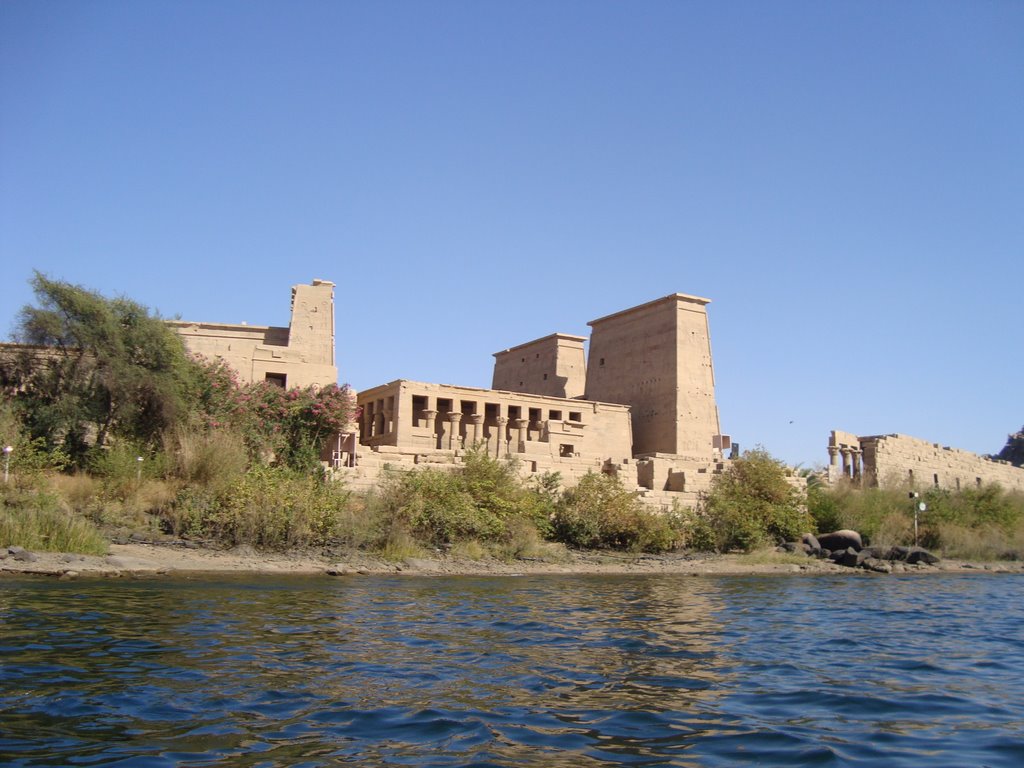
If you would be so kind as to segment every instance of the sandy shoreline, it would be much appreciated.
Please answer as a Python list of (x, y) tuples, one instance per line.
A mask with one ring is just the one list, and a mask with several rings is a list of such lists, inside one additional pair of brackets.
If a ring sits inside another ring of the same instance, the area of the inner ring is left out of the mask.
[[(254, 552), (250, 550), (221, 551), (163, 544), (112, 544), (108, 556), (95, 556), (40, 552), (31, 553), (35, 559), (18, 559), (5, 551), (0, 558), (0, 575), (35, 575), (68, 579), (93, 577), (183, 576), (220, 573), (322, 576), (329, 577), (381, 574), (436, 575), (611, 574), (735, 575), (784, 573), (872, 575), (865, 571), (811, 558), (802, 561), (766, 562), (741, 556), (676, 553), (661, 555), (639, 555), (605, 552), (568, 552), (563, 561), (519, 560), (514, 561), (461, 559), (439, 554), (433, 557), (412, 558), (396, 563), (355, 552), (327, 556), (314, 553), (279, 554)], [(944, 560), (933, 566), (906, 566), (902, 573), (980, 572), (1001, 573), (1024, 573), (1024, 562), (973, 563), (957, 560)]]

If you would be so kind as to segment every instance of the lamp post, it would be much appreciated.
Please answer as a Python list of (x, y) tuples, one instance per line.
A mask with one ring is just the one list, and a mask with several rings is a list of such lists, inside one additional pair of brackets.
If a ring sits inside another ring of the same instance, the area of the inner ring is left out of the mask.
[(909, 493), (909, 497), (913, 505), (914, 521), (914, 536), (915, 546), (918, 546), (919, 541), (918, 530), (918, 520), (919, 512), (925, 512), (927, 509), (927, 504), (922, 501), (918, 501), (920, 494), (917, 492), (911, 491)]
[(8, 483), (9, 475), (9, 470), (10, 456), (14, 449), (10, 444), (3, 447), (4, 459), (4, 484)]

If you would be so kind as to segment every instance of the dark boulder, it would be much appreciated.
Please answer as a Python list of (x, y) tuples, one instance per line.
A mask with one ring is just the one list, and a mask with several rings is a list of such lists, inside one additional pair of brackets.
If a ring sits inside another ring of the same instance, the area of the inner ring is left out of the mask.
[(816, 556), (820, 556), (822, 551), (821, 545), (818, 539), (813, 534), (805, 533), (801, 538), (801, 542), (803, 545), (806, 552), (811, 555)]
[[(839, 557), (836, 561), (841, 565), (849, 567), (857, 567), (861, 565), (862, 561), (859, 557), (859, 551), (851, 546), (846, 549), (839, 552)], [(833, 555), (833, 559), (835, 559), (835, 552)]]
[(819, 535), (817, 540), (821, 548), (832, 550), (844, 550), (851, 547), (858, 551), (863, 548), (863, 543), (861, 535), (856, 531), (844, 529), (830, 533)]
[(890, 563), (878, 558), (872, 557), (868, 557), (863, 562), (862, 567), (867, 570), (878, 573), (892, 573), (893, 567)]
[(923, 548), (916, 546), (893, 546), (885, 556), (887, 560), (903, 562), (910, 564), (924, 563), (930, 565), (937, 564), (941, 559)]
[(881, 548), (875, 547), (864, 547), (857, 554), (857, 565), (863, 565), (865, 561), (871, 559), (880, 560), (885, 559), (885, 553)]

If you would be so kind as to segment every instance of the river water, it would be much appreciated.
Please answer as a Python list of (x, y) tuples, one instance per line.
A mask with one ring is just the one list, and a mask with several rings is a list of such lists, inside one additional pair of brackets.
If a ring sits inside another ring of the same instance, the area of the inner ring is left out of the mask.
[(0, 761), (5, 766), (596, 766), (865, 765), (908, 766), (1024, 766), (1024, 575), (942, 575), (895, 577), (773, 575), (761, 577), (607, 576), (278, 578), (270, 577), (71, 581), (9, 579), (0, 581)]

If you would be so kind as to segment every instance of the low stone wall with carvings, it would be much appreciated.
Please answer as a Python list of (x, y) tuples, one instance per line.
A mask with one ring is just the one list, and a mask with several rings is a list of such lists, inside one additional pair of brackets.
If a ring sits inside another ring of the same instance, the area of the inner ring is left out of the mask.
[(891, 434), (858, 438), (864, 459), (864, 472), (881, 486), (909, 485), (920, 488), (932, 486), (953, 490), (975, 487), (996, 482), (1006, 490), (1024, 491), (1024, 468), (1015, 467), (1008, 462), (990, 459), (964, 450), (949, 447), (905, 435)]

